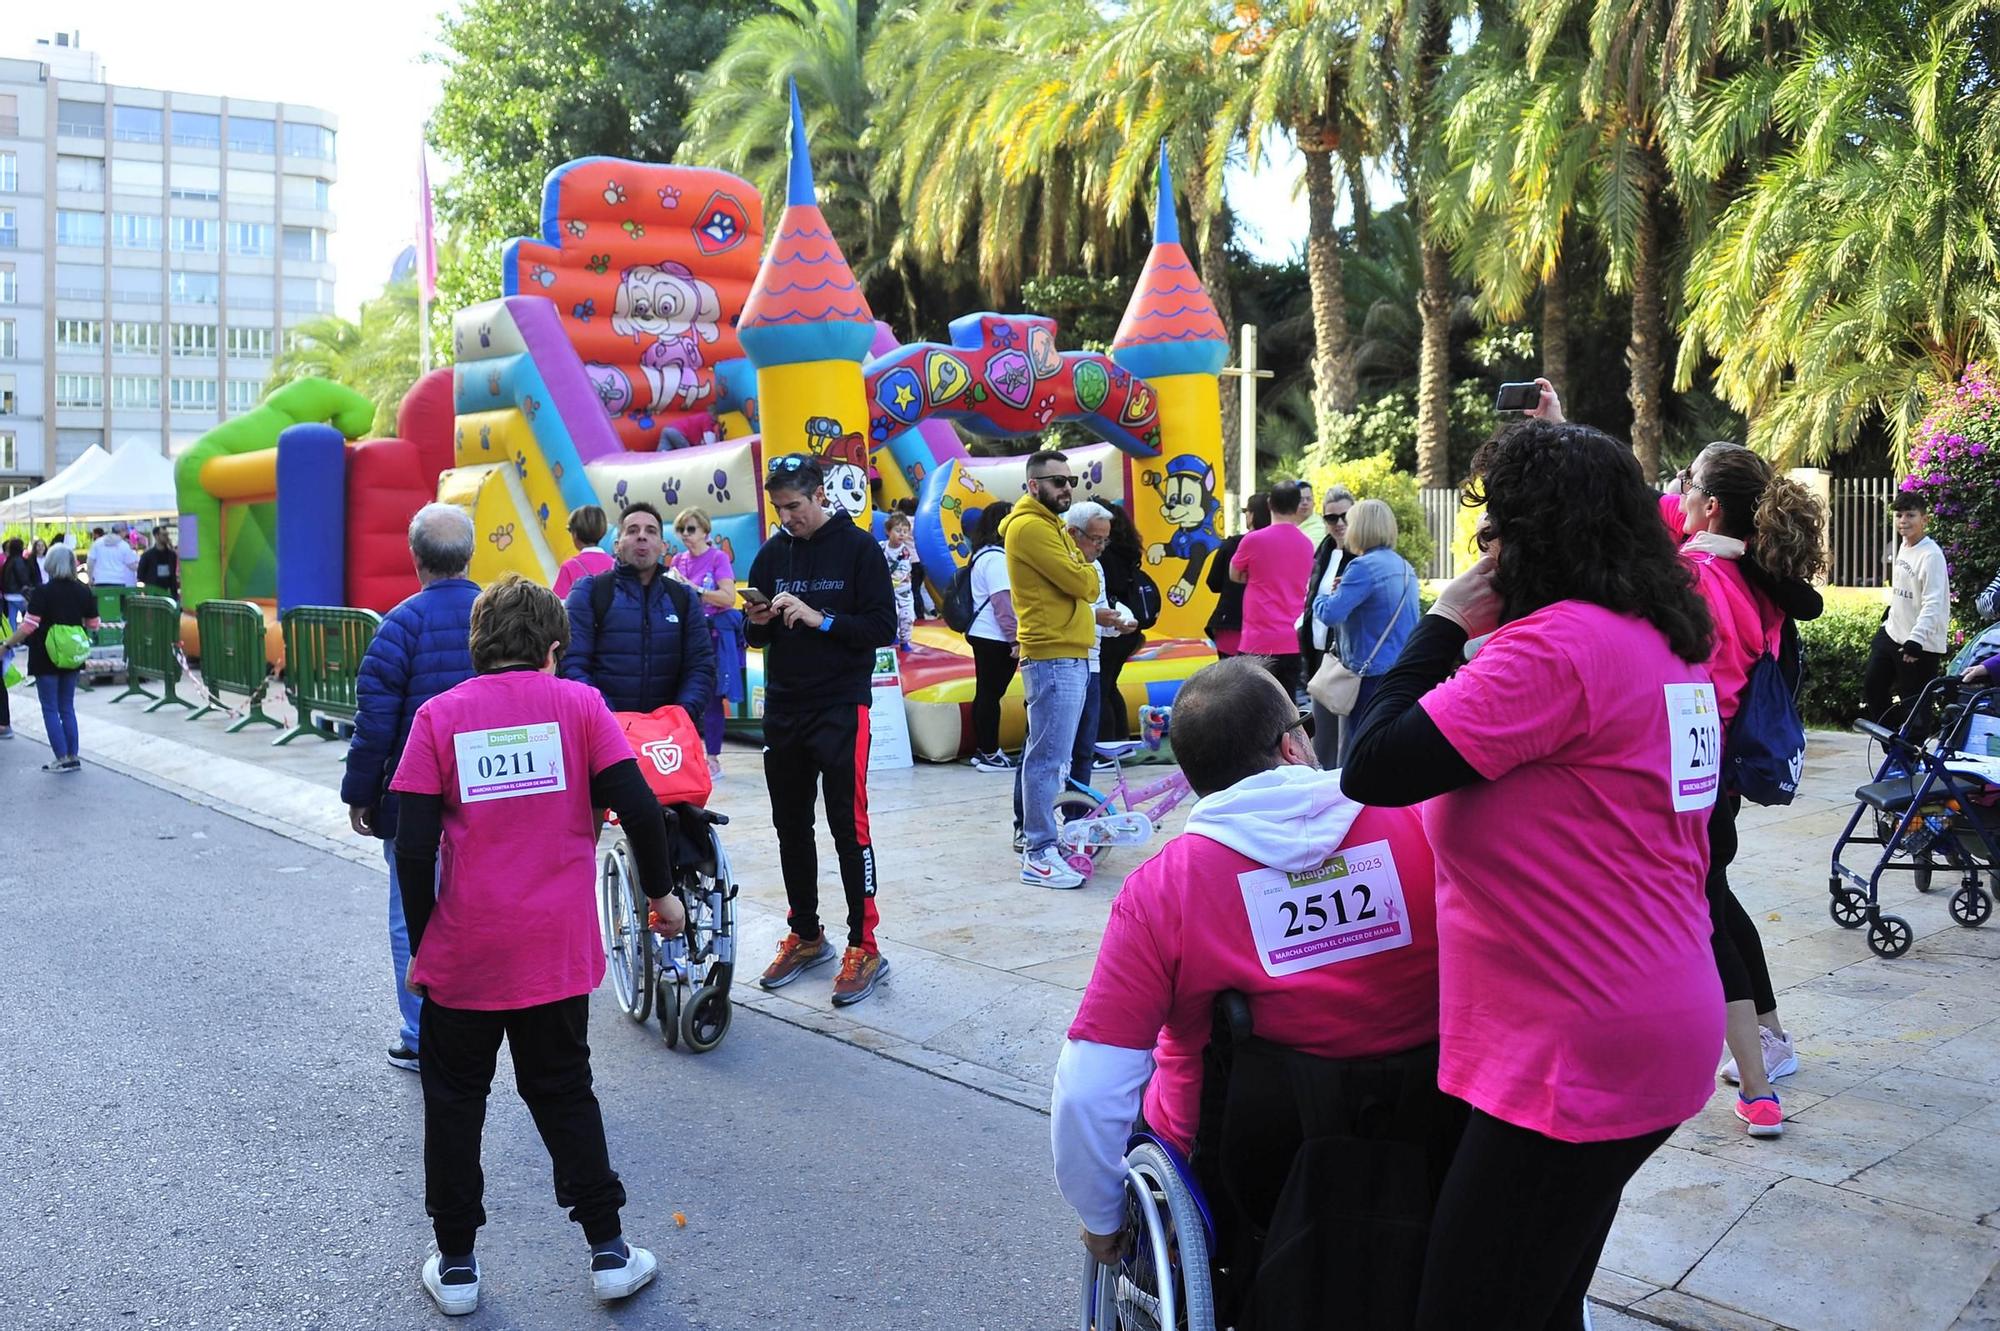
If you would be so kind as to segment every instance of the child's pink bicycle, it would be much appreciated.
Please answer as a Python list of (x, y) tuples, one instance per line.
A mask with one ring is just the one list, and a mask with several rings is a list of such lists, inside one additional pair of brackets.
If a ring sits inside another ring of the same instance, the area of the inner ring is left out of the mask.
[(1070, 780), (1056, 802), (1059, 842), (1067, 863), (1087, 879), (1092, 875), (1097, 856), (1111, 847), (1146, 845), (1152, 838), (1157, 825), (1194, 794), (1178, 766), (1158, 780), (1136, 788), (1126, 778), (1122, 761), (1143, 748), (1157, 753), (1168, 733), (1171, 708), (1146, 706), (1139, 709), (1141, 739), (1095, 745), (1099, 757), (1112, 763), (1112, 781), (1108, 792)]

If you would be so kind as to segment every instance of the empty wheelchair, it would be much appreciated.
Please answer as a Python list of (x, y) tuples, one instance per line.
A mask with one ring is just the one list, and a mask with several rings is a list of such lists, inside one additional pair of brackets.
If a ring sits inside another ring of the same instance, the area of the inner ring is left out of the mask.
[(1218, 997), (1192, 1159), (1144, 1128), (1131, 1137), (1125, 1161), (1126, 1223), (1118, 1265), (1102, 1266), (1085, 1254), (1079, 1327), (1084, 1331), (1282, 1331), (1336, 1325), (1358, 1331), (1409, 1326), (1414, 1319), (1430, 1220), (1466, 1120), (1465, 1105), (1436, 1091), (1437, 1045), (1371, 1058), (1326, 1060), (1254, 1038), (1244, 997), (1227, 992)]
[(622, 832), (603, 850), (600, 862), (600, 900), (610, 976), (620, 1008), (636, 1023), (656, 1014), (664, 1040), (671, 1049), (684, 1043), (691, 1052), (704, 1053), (718, 1046), (730, 1028), (737, 928), (737, 891), (717, 828), (728, 823), (727, 817), (691, 804), (664, 808), (672, 867), (672, 891), (686, 910), (687, 928), (679, 938), (662, 938), (649, 928), (650, 906), (631, 861), (629, 844)]

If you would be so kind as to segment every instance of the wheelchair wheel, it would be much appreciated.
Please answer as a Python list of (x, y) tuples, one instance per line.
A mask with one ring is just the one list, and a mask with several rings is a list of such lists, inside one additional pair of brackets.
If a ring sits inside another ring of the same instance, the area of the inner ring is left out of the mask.
[(1969, 883), (1958, 890), (1950, 900), (1950, 913), (1955, 922), (1966, 928), (1976, 928), (1984, 924), (1990, 916), (1993, 908), (1993, 898), (1984, 890), (1975, 884)]
[(659, 981), (656, 1003), (656, 1015), (664, 1041), (669, 1049), (676, 1048), (680, 1040), (682, 1009), (683, 1005), (680, 986), (677, 980), (671, 976), (662, 976)]
[(637, 889), (631, 869), (627, 843), (621, 838), (606, 852), (601, 862), (600, 887), (608, 965), (615, 994), (622, 1010), (634, 1021), (644, 1022), (651, 1011), (654, 985), (654, 959), (645, 914), (647, 907), (634, 899)]
[(1115, 1320), (1108, 1327), (1153, 1331), (1215, 1331), (1212, 1277), (1202, 1210), (1169, 1155), (1152, 1141), (1141, 1141), (1126, 1155), (1128, 1225), (1137, 1232), (1132, 1253), (1123, 1259), (1114, 1281)]
[(680, 1016), (680, 1035), (692, 1053), (706, 1053), (719, 1045), (729, 1029), (734, 1009), (727, 994), (711, 983), (695, 991)]
[(1899, 917), (1888, 915), (1881, 915), (1870, 925), (1867, 937), (1868, 945), (1876, 955), (1885, 959), (1893, 959), (1904, 955), (1912, 945), (1913, 933), (1907, 922)]
[(1836, 924), (1845, 929), (1856, 929), (1864, 922), (1866, 899), (1862, 893), (1843, 887), (1833, 888), (1830, 910), (1831, 917)]

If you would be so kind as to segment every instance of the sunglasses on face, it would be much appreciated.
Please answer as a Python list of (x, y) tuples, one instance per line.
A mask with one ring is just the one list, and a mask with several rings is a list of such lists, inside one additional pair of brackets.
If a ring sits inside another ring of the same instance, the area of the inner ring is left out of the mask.
[(1328, 524), (1345, 524), (1349, 518), (1346, 512), (1329, 512), (1324, 514), (1324, 521)]
[(1065, 488), (1073, 487), (1076, 477), (1069, 475), (1046, 475), (1041, 477), (1031, 478), (1038, 483), (1050, 484)]

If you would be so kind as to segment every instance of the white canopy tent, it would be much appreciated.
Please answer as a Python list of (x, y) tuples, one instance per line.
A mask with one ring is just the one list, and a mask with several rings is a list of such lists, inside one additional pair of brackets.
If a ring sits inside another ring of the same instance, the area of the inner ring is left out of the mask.
[(0, 523), (68, 523), (174, 515), (178, 508), (172, 463), (151, 440), (127, 439), (112, 454), (94, 446), (55, 478), (0, 505)]

